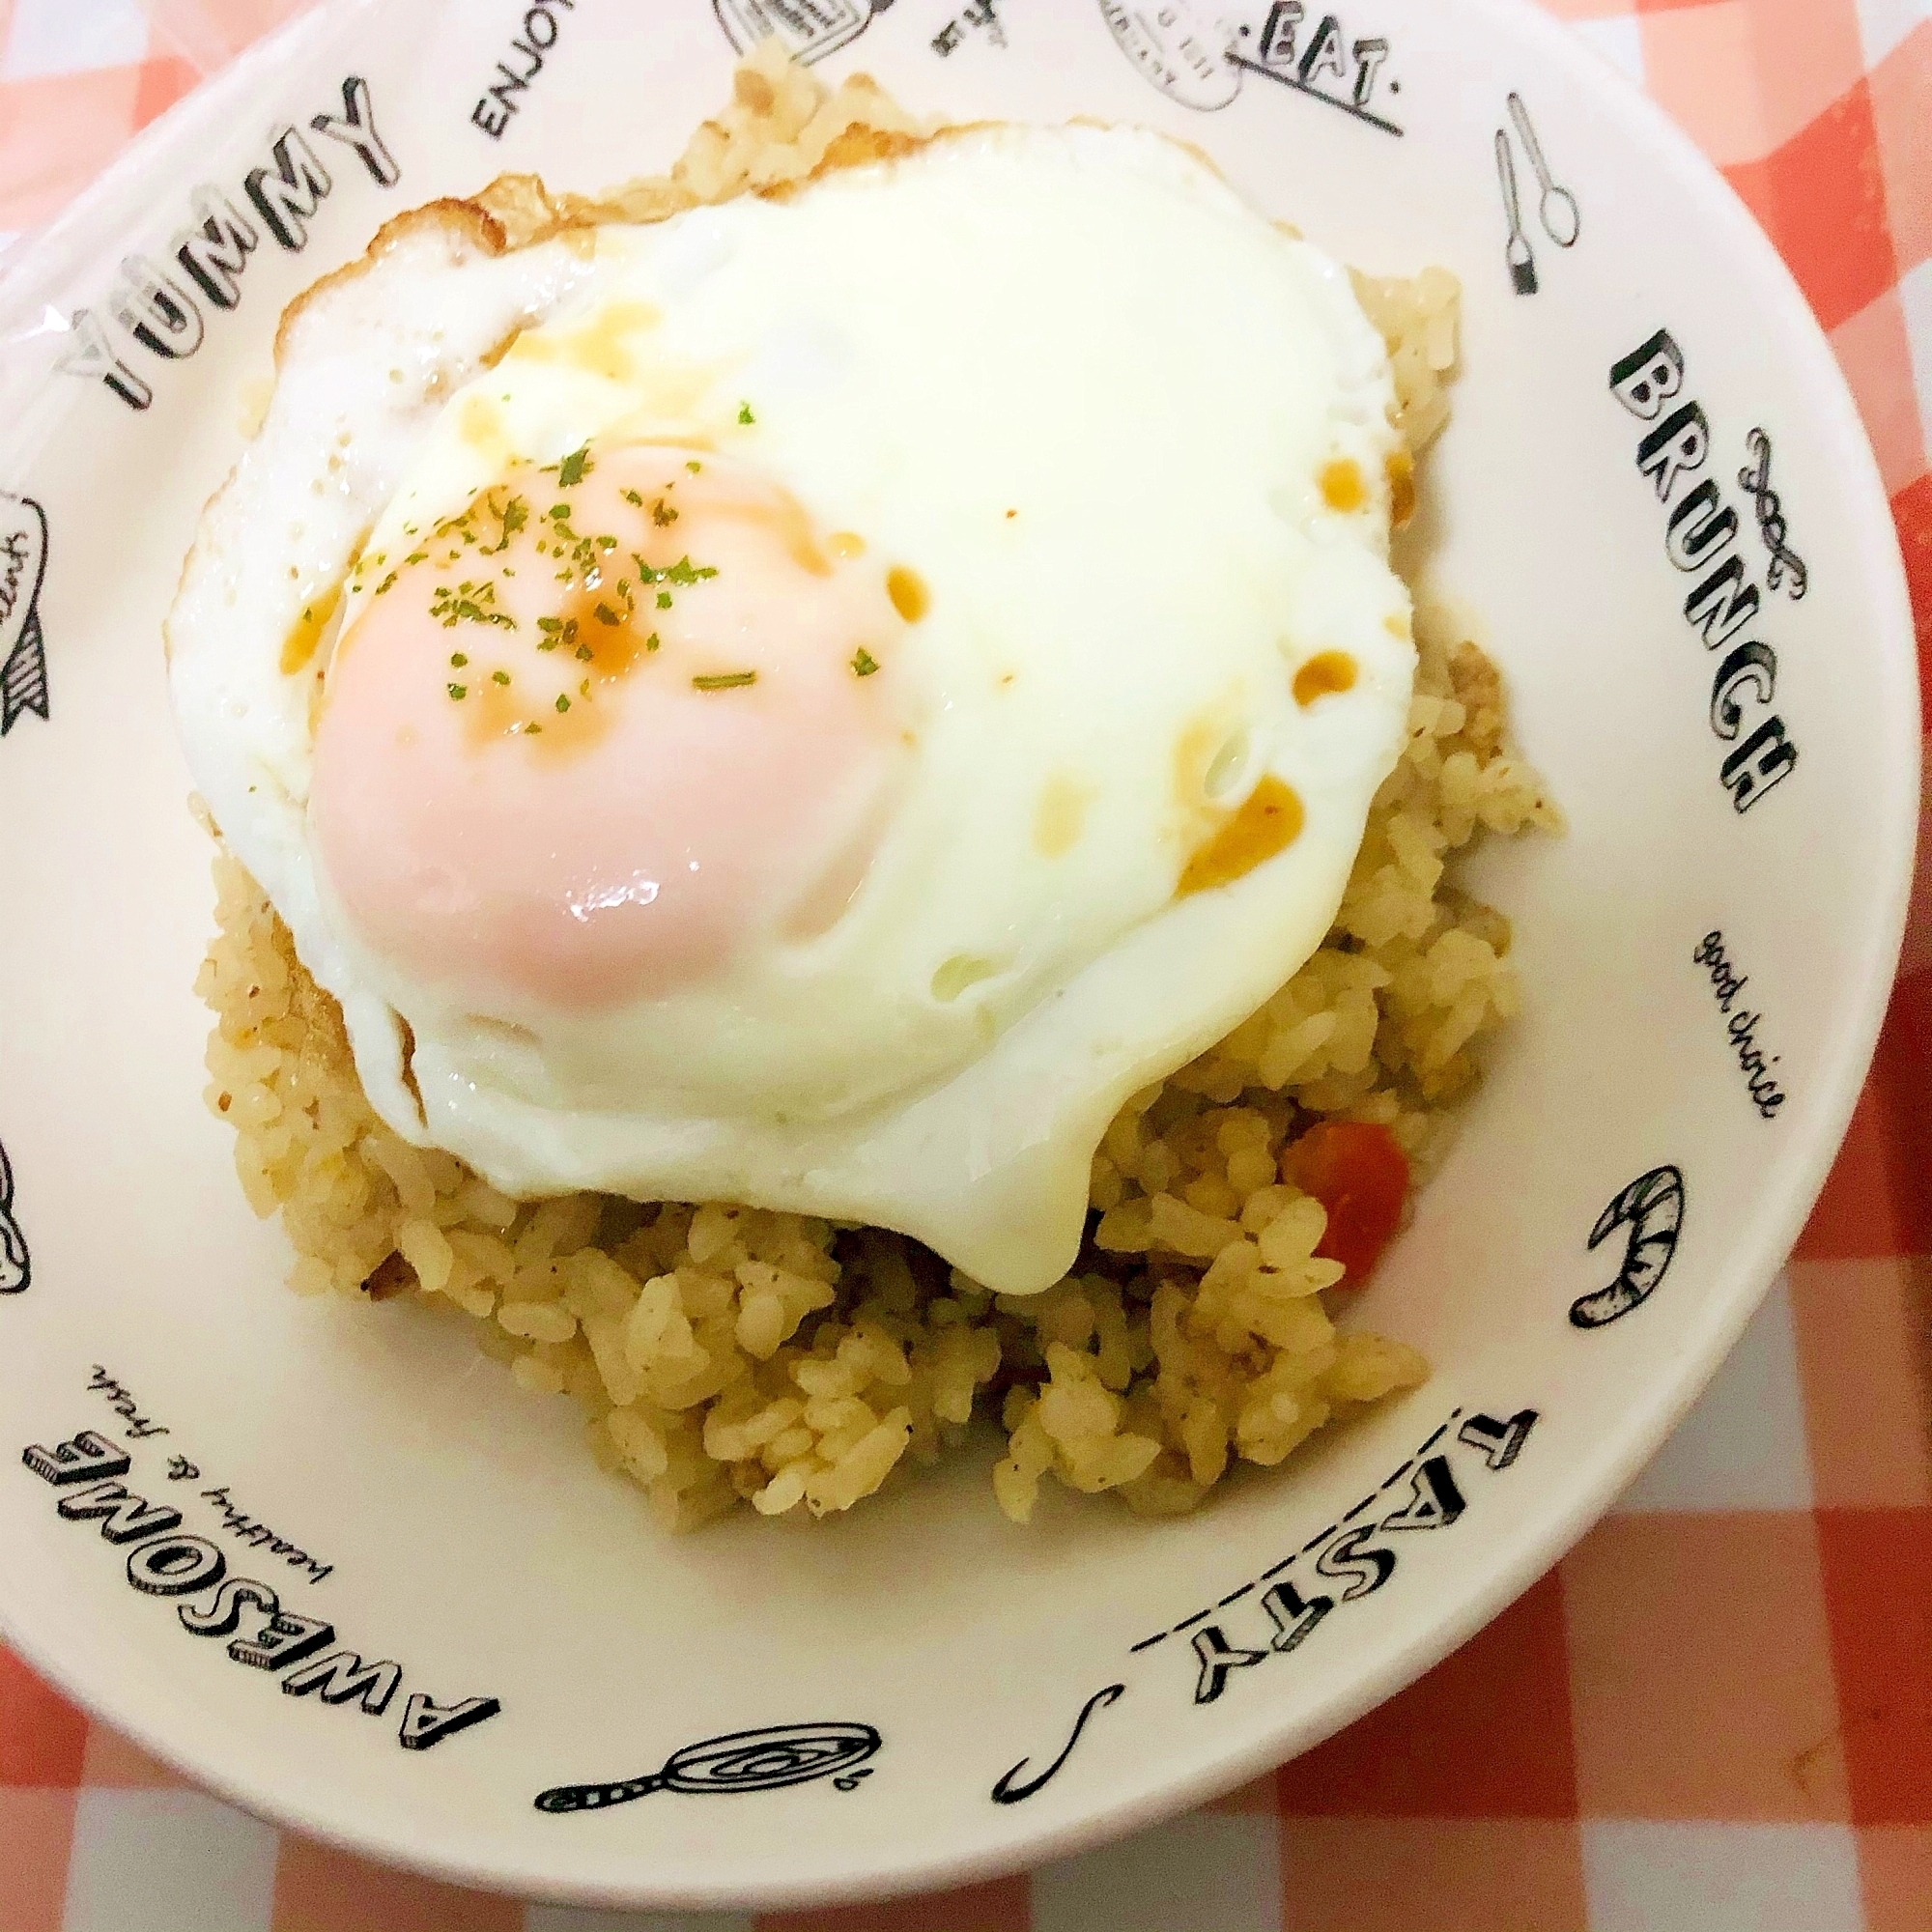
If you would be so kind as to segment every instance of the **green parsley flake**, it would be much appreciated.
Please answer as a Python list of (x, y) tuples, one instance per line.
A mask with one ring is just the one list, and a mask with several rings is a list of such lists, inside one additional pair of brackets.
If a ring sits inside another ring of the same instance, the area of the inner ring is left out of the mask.
[(660, 527), (666, 527), (676, 521), (679, 513), (675, 508), (668, 505), (661, 497), (653, 502), (651, 514), (654, 525)]
[(875, 673), (879, 668), (878, 664), (863, 646), (857, 653), (852, 661), (852, 668), (856, 676), (863, 678)]
[(455, 668), (461, 668), (467, 666), (469, 660), (466, 653), (456, 652), (451, 654), (449, 661), (450, 666)]
[(570, 699), (565, 694), (558, 694), (555, 702), (555, 710), (560, 714), (567, 713), (570, 708)]
[(448, 696), (452, 700), (461, 701), (467, 696), (467, 686), (453, 682), (447, 685)]
[(485, 554), (497, 554), (507, 550), (514, 534), (526, 526), (528, 513), (527, 506), (521, 497), (513, 496), (499, 508), (492, 499), (489, 507), (499, 518), (501, 532), (497, 543), (485, 549)]
[(652, 567), (635, 551), (632, 555), (642, 582), (649, 583), (667, 582), (687, 586), (719, 575), (715, 566), (693, 566), (687, 553), (677, 563), (662, 569)]
[(560, 488), (569, 489), (577, 485), (591, 467), (585, 443), (565, 457), (559, 466), (558, 480)]
[(594, 654), (591, 648), (586, 644), (580, 644), (574, 654), (577, 660), (586, 662), (593, 660)]
[(685, 466), (688, 471), (695, 474), (701, 472), (701, 464), (696, 460), (688, 460)]
[(657, 633), (653, 632), (647, 638), (645, 641), (645, 648), (647, 652), (656, 652), (660, 647), (660, 639)]
[(730, 673), (694, 676), (692, 682), (695, 689), (705, 692), (718, 691), (750, 686), (755, 683), (757, 674), (754, 669)]
[(511, 681), (510, 674), (506, 671), (499, 668), (492, 672), (492, 681), (500, 686), (508, 686)]
[(607, 604), (601, 601), (594, 606), (594, 616), (602, 623), (608, 626), (616, 626), (622, 621), (618, 613)]
[(627, 488), (622, 493), (624, 498), (635, 506), (642, 507), (642, 496), (634, 489)]
[(740, 425), (751, 425), (755, 421), (748, 402), (741, 402), (737, 419)]
[(656, 607), (660, 609), (671, 609), (672, 601), (669, 591), (659, 591), (656, 600)]

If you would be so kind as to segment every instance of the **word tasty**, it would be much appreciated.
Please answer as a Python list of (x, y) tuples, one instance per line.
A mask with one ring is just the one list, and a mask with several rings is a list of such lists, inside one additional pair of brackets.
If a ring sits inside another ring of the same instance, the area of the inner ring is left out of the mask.
[(1706, 412), (1692, 399), (1665, 411), (1684, 386), (1685, 357), (1669, 331), (1662, 328), (1609, 369), (1609, 390), (1629, 413), (1650, 427), (1637, 443), (1635, 464), (1668, 512), (1665, 553), (1675, 569), (1696, 578), (1683, 604), (1683, 615), (1710, 652), (1723, 651), (1714, 674), (1709, 704), (1709, 728), (1730, 749), (1718, 772), (1737, 812), (1746, 812), (1794, 770), (1800, 753), (1781, 718), (1771, 710), (1776, 680), (1776, 656), (1768, 643), (1747, 634), (1758, 621), (1760, 593), (1736, 547), (1741, 518), (1711, 476), (1692, 482), (1709, 463), (1713, 438)]
[[(130, 1471), (130, 1454), (96, 1431), (85, 1430), (49, 1447), (34, 1444), (21, 1453), (25, 1468), (55, 1491), (55, 1508), (64, 1521), (96, 1521), (104, 1543), (125, 1550), (125, 1580), (141, 1596), (174, 1601), (180, 1627), (196, 1637), (219, 1639), (232, 1662), (278, 1680), (285, 1695), (380, 1718), (388, 1711), (406, 1675), (400, 1662), (337, 1645), (333, 1623), (285, 1607), (273, 1586), (250, 1577), (229, 1576), (226, 1554), (213, 1541), (185, 1529), (182, 1510), (168, 1502), (151, 1502), (119, 1480)], [(474, 1696), (443, 1704), (414, 1690), (406, 1698), (396, 1736), (404, 1750), (423, 1751), (499, 1713), (496, 1697)]]
[(1719, 1013), (1726, 1018), (1726, 1034), (1746, 1080), (1750, 1099), (1763, 1120), (1773, 1120), (1787, 1098), (1769, 1069), (1778, 1064), (1782, 1056), (1766, 1053), (1757, 1037), (1763, 1013), (1742, 1009), (1741, 997), (1750, 976), (1737, 974), (1728, 955), (1722, 931), (1711, 930), (1700, 941), (1692, 954), (1692, 963), (1707, 970)]
[[(159, 264), (139, 252), (127, 256), (106, 301), (106, 318), (89, 308), (76, 309), (71, 321), (71, 340), (57, 365), (62, 372), (102, 384), (134, 411), (150, 407), (154, 389), (128, 355), (134, 345), (165, 365), (194, 355), (205, 338), (204, 301), (218, 313), (235, 310), (242, 297), (241, 278), (265, 230), (286, 253), (301, 253), (308, 242), (308, 225), (334, 185), (315, 147), (294, 127), (284, 126), (270, 133), (267, 161), (246, 171), (238, 199), (210, 185), (197, 185), (190, 198), (190, 218), (169, 243), (167, 259)], [(352, 74), (341, 83), (341, 114), (316, 113), (309, 129), (355, 152), (377, 185), (393, 186), (401, 171), (377, 131), (368, 82)]]

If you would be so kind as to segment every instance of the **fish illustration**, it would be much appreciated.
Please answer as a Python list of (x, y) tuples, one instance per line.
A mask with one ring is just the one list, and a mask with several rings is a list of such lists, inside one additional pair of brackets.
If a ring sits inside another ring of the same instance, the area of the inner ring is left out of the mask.
[(0, 1294), (17, 1293), (27, 1289), (31, 1276), (31, 1259), (25, 1237), (13, 1214), (14, 1188), (13, 1173), (4, 1146), (0, 1146)]
[(31, 712), (44, 721), (49, 716), (45, 655), (39, 607), (47, 553), (47, 528), (44, 513), (35, 500), (0, 490), (0, 738), (6, 735), (24, 713)]

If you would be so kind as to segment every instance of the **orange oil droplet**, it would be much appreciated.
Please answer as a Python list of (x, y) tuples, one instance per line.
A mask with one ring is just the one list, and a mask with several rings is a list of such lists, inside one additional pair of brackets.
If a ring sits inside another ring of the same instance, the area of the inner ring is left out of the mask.
[(1177, 884), (1176, 895), (1182, 896), (1233, 883), (1286, 848), (1298, 836), (1304, 821), (1304, 809), (1295, 791), (1272, 774), (1264, 777), (1229, 821), (1191, 856)]
[(341, 596), (342, 586), (338, 583), (310, 601), (303, 609), (285, 639), (279, 658), (279, 669), (285, 675), (293, 675), (304, 668), (313, 657), (323, 635), (335, 611)]
[(1329, 462), (1321, 472), (1320, 485), (1324, 499), (1331, 509), (1346, 513), (1360, 509), (1367, 501), (1368, 492), (1360, 468), (1352, 459), (1339, 458)]
[(1086, 810), (1093, 795), (1090, 789), (1069, 774), (1060, 773), (1048, 778), (1037, 805), (1033, 832), (1033, 846), (1043, 858), (1062, 857), (1077, 843), (1083, 831)]
[(1389, 456), (1386, 463), (1386, 473), (1390, 494), (1391, 519), (1394, 526), (1400, 527), (1408, 522), (1413, 513), (1416, 502), (1413, 461), (1407, 450), (1398, 450)]
[(1294, 674), (1292, 689), (1296, 703), (1305, 708), (1322, 696), (1350, 690), (1356, 682), (1357, 669), (1354, 659), (1346, 652), (1331, 650), (1319, 653), (1303, 664)]
[(890, 600), (901, 617), (908, 623), (918, 622), (930, 608), (930, 594), (923, 579), (914, 571), (901, 565), (892, 567), (887, 576), (887, 589)]

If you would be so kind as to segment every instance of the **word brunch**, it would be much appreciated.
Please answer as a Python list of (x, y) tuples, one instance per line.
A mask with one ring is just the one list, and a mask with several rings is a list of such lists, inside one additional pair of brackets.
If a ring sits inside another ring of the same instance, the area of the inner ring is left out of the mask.
[(1677, 401), (1685, 380), (1685, 356), (1667, 329), (1659, 330), (1609, 369), (1610, 392), (1630, 414), (1650, 427), (1637, 442), (1635, 464), (1668, 512), (1663, 547), (1672, 566), (1694, 579), (1683, 604), (1683, 615), (1709, 652), (1723, 651), (1714, 673), (1708, 714), (1710, 728), (1730, 750), (1720, 762), (1719, 776), (1737, 812), (1746, 812), (1787, 777), (1798, 763), (1798, 747), (1772, 707), (1778, 663), (1771, 645), (1742, 633), (1757, 623), (1761, 596), (1737, 547), (1741, 518), (1711, 476), (1693, 482), (1709, 462), (1713, 440), (1707, 414), (1695, 400)]

